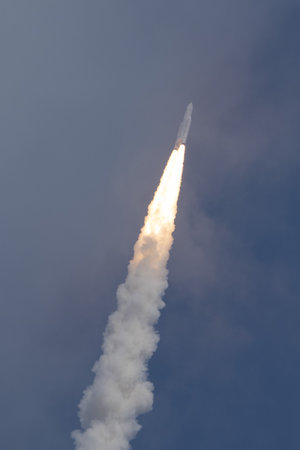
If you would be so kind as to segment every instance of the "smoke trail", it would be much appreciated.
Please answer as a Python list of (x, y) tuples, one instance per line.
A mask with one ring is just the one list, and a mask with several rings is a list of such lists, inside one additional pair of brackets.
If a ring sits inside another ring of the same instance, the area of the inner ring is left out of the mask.
[(177, 202), (180, 189), (184, 158), (185, 146), (181, 145), (178, 150), (173, 150), (153, 199), (148, 208), (148, 214), (135, 246), (133, 259), (129, 262), (128, 275), (124, 284), (120, 285), (117, 291), (118, 309), (110, 316), (104, 335), (103, 354), (93, 367), (95, 375), (93, 384), (86, 389), (79, 406), (79, 415), (83, 431), (76, 430), (72, 434), (77, 450), (129, 450), (129, 440), (134, 438), (140, 427), (137, 421), (137, 416), (152, 409), (153, 397), (153, 384), (147, 380), (147, 363), (158, 345), (159, 337), (154, 328), (164, 304), (162, 297), (167, 285), (167, 270), (166, 266), (173, 240), (172, 236), (177, 208)]

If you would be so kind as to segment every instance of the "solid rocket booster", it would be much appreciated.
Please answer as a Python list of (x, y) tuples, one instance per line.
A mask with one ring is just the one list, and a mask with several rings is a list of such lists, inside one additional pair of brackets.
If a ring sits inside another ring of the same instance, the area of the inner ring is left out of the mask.
[(178, 149), (181, 144), (185, 144), (186, 142), (190, 127), (191, 123), (191, 117), (193, 109), (193, 106), (191, 102), (187, 107), (184, 116), (183, 120), (180, 125), (178, 131), (177, 137), (175, 145), (175, 148)]

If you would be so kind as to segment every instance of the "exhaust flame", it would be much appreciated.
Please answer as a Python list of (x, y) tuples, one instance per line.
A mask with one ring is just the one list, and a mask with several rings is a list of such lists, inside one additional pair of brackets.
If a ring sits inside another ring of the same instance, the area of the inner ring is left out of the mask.
[(172, 236), (177, 209), (177, 202), (179, 194), (184, 160), (185, 147), (182, 143), (178, 150), (173, 149), (153, 199), (148, 208), (148, 213), (135, 246), (133, 259), (129, 262), (128, 275), (124, 284), (120, 285), (117, 291), (118, 306), (116, 311), (110, 316), (104, 335), (103, 354), (93, 367), (95, 375), (93, 384), (86, 389), (79, 406), (80, 421), (84, 431), (75, 430), (72, 434), (77, 450), (129, 450), (129, 440), (134, 438), (140, 427), (137, 421), (137, 416), (152, 409), (153, 397), (153, 384), (147, 380), (147, 363), (158, 345), (159, 337), (154, 328), (164, 304), (162, 297), (167, 286), (167, 270), (166, 266), (173, 240)]

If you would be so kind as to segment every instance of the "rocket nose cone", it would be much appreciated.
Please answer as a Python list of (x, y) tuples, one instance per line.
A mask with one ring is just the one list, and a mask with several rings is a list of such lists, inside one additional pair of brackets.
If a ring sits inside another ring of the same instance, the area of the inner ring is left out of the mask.
[(193, 104), (191, 103), (189, 103), (186, 109), (185, 116), (186, 117), (191, 117), (193, 109)]
[(193, 106), (192, 102), (188, 104), (187, 109), (188, 110), (191, 115), (193, 110)]

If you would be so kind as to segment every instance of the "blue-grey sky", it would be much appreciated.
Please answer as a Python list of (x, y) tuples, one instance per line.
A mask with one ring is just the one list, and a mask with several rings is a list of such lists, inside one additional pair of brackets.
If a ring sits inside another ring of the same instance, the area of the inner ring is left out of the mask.
[(1, 366), (0, 377), (0, 447), (6, 450), (72, 450), (71, 430), (78, 428), (77, 407), (83, 390), (92, 380), (91, 367), (100, 354), (102, 334), (109, 313), (115, 308), (115, 289), (124, 279), (134, 243), (149, 203), (173, 143), (186, 105), (193, 100), (194, 109), (173, 248), (169, 265), (169, 288), (165, 297), (167, 305), (159, 324), (161, 343), (150, 365), (150, 376), (155, 384), (154, 410), (140, 419), (144, 427), (133, 444), (133, 450), (276, 450), (300, 448), (300, 379), (299, 228), (300, 161), (299, 150), (300, 8), (297, 0), (204, 0), (102, 1), (54, 0), (50, 2), (5, 0), (0, 5), (0, 53), (1, 57), (0, 108), (0, 208)]

